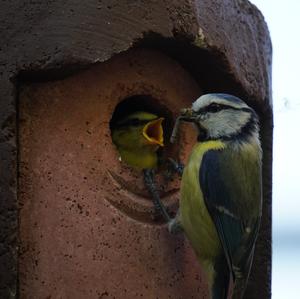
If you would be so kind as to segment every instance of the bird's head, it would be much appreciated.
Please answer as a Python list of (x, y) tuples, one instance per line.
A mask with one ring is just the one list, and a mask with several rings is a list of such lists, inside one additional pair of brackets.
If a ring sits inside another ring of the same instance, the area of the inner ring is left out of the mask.
[(232, 95), (215, 93), (217, 94), (207, 94), (200, 97), (193, 103), (191, 108), (183, 109), (180, 118), (185, 121), (194, 122), (199, 131), (198, 137), (199, 141), (207, 140), (226, 139), (224, 140), (239, 139), (258, 133), (258, 118), (254, 110), (247, 105), (244, 101)]
[(114, 143), (120, 146), (131, 147), (133, 148), (138, 147), (148, 146), (149, 145), (157, 148), (164, 146), (164, 140), (162, 123), (164, 118), (148, 112), (141, 111), (137, 111), (124, 117), (117, 122), (112, 129), (114, 138)]

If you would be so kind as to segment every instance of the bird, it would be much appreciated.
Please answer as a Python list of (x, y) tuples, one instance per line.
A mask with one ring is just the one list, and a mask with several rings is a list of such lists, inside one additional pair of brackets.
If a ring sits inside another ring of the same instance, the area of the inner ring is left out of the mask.
[(179, 210), (175, 219), (169, 220), (169, 230), (182, 228), (195, 252), (204, 272), (207, 277), (210, 293), (212, 299), (243, 298), (252, 264), (253, 256), (260, 225), (262, 213), (262, 151), (259, 136), (259, 121), (256, 112), (241, 99), (233, 95), (218, 93), (204, 94), (194, 102), (191, 107), (182, 110), (179, 120), (193, 123), (197, 131), (197, 141), (192, 150), (183, 171), (180, 190), (180, 197)]
[(146, 169), (155, 169), (158, 165), (158, 156), (157, 152), (159, 148), (164, 146), (164, 140), (162, 123), (164, 118), (145, 111), (137, 111), (124, 116), (113, 124), (111, 129), (112, 131), (112, 140), (116, 147), (120, 155), (121, 160), (133, 168), (141, 170)]
[(120, 160), (137, 170), (143, 171), (145, 184), (150, 194), (157, 211), (161, 211), (166, 221), (170, 221), (170, 217), (166, 209), (162, 203), (154, 179), (154, 172), (157, 168), (159, 163), (158, 150), (164, 146), (164, 132), (162, 124), (165, 118), (146, 111), (136, 111), (126, 115), (115, 121), (111, 124), (112, 140), (116, 147), (120, 156)]

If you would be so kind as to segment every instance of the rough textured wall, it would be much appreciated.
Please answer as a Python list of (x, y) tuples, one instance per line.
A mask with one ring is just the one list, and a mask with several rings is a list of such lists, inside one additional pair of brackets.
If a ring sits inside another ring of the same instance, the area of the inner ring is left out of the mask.
[(261, 116), (264, 157), (264, 218), (253, 271), (259, 274), (258, 279), (251, 279), (248, 298), (270, 298), (271, 248), (271, 176), (272, 142), (271, 81), (270, 79), (271, 45), (267, 28), (259, 11), (247, 1), (230, 0), (176, 1), (101, 1), (91, 0), (83, 1), (75, 0), (65, 1), (27, 1), (13, 0), (0, 3), (0, 20), (1, 43), (0, 50), (0, 187), (0, 298), (15, 298), (17, 291), (17, 248), (18, 226), (17, 193), (17, 123), (18, 117), (17, 100), (18, 84), (25, 80), (48, 80), (65, 76), (93, 63), (105, 61), (114, 55), (135, 46), (142, 46), (158, 49), (175, 59), (191, 73), (205, 92), (218, 91), (233, 93), (243, 98), (251, 105), (255, 107)]
[[(168, 107), (173, 119), (180, 108), (189, 105), (191, 99), (202, 93), (193, 78), (174, 61), (155, 51), (136, 49), (116, 56), (107, 62), (93, 67), (63, 80), (22, 85), (19, 98), (20, 116), (19, 160), (20, 166), (19, 188), (20, 224), (19, 286), (21, 298), (71, 298), (75, 299), (120, 298), (205, 298), (207, 288), (197, 261), (187, 241), (180, 235), (176, 237), (168, 233), (166, 226), (156, 217), (152, 202), (144, 185), (141, 171), (135, 171), (118, 160), (119, 156), (112, 143), (109, 125), (114, 110), (119, 102), (134, 95), (152, 95), (156, 112), (164, 114), (164, 107)], [(162, 199), (170, 210), (177, 210), (179, 197), (179, 182), (163, 180), (163, 171), (158, 171), (162, 185), (158, 185)], [(196, 135), (186, 131), (182, 138), (179, 154), (183, 162), (191, 148), (186, 146), (195, 142)], [(166, 136), (165, 145), (170, 156), (171, 149)], [(140, 97), (141, 107), (146, 104)]]

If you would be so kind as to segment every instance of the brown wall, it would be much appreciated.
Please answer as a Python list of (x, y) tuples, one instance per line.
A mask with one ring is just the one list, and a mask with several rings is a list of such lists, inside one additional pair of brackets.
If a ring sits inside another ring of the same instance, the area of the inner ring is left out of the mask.
[[(19, 97), (20, 120), (19, 157), (20, 169), (19, 190), (21, 247), (19, 261), (20, 298), (27, 298), (158, 298), (195, 298), (204, 297), (205, 283), (201, 276), (201, 271), (192, 251), (182, 236), (176, 237), (169, 234), (166, 227), (151, 217), (154, 213), (153, 205), (144, 187), (141, 172), (134, 172), (120, 162), (110, 136), (109, 122), (117, 104), (124, 99), (134, 95), (152, 94), (159, 104), (168, 107), (174, 118), (181, 107), (187, 106), (201, 94), (197, 84), (187, 72), (175, 62), (157, 52), (146, 50), (135, 50), (117, 56), (109, 61), (64, 80), (23, 85)], [(178, 202), (178, 184), (165, 184), (163, 201), (171, 207)], [(185, 143), (193, 139), (185, 134), (182, 138)], [(181, 151), (182, 159), (186, 149), (185, 145)]]

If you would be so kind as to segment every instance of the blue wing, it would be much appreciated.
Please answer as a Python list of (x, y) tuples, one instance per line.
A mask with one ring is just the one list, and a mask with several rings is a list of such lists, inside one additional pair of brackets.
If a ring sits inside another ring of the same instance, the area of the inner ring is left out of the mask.
[(241, 282), (240, 288), (242, 293), (246, 284), (249, 274), (252, 262), (254, 247), (258, 232), (261, 215), (261, 169), (259, 156), (251, 155), (244, 155), (242, 151), (238, 151), (234, 152), (226, 148), (223, 150), (211, 150), (204, 154), (199, 175), (200, 185), (202, 190), (205, 203), (215, 226), (222, 245), (229, 269), (234, 279)]

